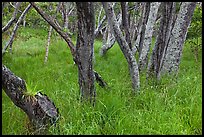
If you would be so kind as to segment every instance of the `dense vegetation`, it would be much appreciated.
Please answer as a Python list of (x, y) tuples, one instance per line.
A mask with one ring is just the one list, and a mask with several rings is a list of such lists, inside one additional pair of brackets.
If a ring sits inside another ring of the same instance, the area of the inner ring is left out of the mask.
[[(29, 92), (34, 93), (38, 91), (45, 93), (54, 101), (60, 112), (60, 118), (57, 125), (50, 128), (50, 134), (202, 134), (202, 55), (200, 49), (197, 63), (190, 48), (190, 44), (186, 42), (184, 48), (179, 73), (177, 78), (171, 77), (162, 77), (161, 81), (157, 82), (151, 82), (147, 83), (145, 72), (141, 73), (141, 93), (133, 95), (131, 93), (131, 82), (128, 71), (127, 64), (123, 55), (117, 44), (102, 58), (99, 54), (99, 50), (102, 44), (101, 40), (95, 40), (94, 46), (95, 48), (95, 60), (94, 67), (102, 76), (109, 86), (106, 90), (95, 84), (97, 95), (95, 108), (88, 104), (81, 104), (78, 84), (78, 78), (77, 67), (74, 63), (71, 56), (70, 51), (67, 47), (66, 43), (56, 34), (52, 35), (49, 55), (47, 64), (44, 64), (45, 48), (47, 41), (47, 30), (27, 28), (20, 28), (13, 44), (13, 54), (7, 54), (2, 58), (2, 62), (18, 76), (24, 79), (27, 84)], [(4, 91), (2, 94), (2, 130), (3, 134), (33, 134), (28, 132), (28, 120), (26, 115), (9, 100)], [(8, 39), (7, 35), (3, 35), (3, 46)], [(74, 36), (72, 40), (76, 41)]]

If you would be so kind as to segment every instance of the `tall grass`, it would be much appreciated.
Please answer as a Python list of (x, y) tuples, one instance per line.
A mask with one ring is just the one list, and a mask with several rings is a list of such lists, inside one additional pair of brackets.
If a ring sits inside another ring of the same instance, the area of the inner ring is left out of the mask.
[[(50, 128), (50, 134), (59, 134), (63, 135), (68, 134), (172, 134), (202, 134), (202, 80), (202, 59), (200, 51), (198, 62), (196, 62), (187, 44), (184, 47), (183, 55), (179, 73), (177, 78), (167, 77), (162, 77), (161, 81), (147, 84), (145, 72), (141, 72), (141, 92), (135, 95), (131, 94), (131, 80), (128, 71), (127, 63), (117, 43), (107, 53), (103, 58), (98, 53), (103, 42), (96, 40), (94, 44), (95, 50), (95, 60), (94, 67), (108, 84), (110, 86), (106, 89), (102, 89), (97, 83), (95, 85), (97, 94), (95, 107), (85, 103), (81, 103), (78, 84), (78, 78), (77, 67), (74, 63), (69, 49), (64, 41), (55, 34), (52, 36), (48, 60), (47, 64), (44, 64), (45, 48), (47, 40), (47, 30), (41, 30), (25, 28), (18, 31), (18, 34), (13, 45), (13, 54), (7, 53), (2, 59), (3, 63), (18, 76), (25, 80), (31, 91), (40, 91), (48, 95), (59, 109), (60, 114), (60, 118), (56, 126)], [(24, 112), (14, 105), (4, 92), (2, 92), (2, 134), (33, 134), (27, 132), (27, 127), (28, 119)], [(6, 39), (2, 41), (5, 43)]]

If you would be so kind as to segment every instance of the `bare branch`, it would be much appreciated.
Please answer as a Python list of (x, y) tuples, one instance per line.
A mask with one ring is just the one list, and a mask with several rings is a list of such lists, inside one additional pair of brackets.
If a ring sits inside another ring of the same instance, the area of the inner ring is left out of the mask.
[(29, 4), (23, 12), (19, 18), (14, 28), (9, 41), (7, 43), (5, 47), (4, 47), (2, 51), (2, 55), (4, 55), (6, 51), (6, 50), (8, 47), (9, 45), (10, 47), (10, 52), (12, 48), (12, 42), (13, 44), (14, 37), (17, 31), (18, 27), (20, 23), (23, 19), (24, 17), (31, 7), (31, 4)]
[(2, 29), (2, 33), (3, 33), (9, 29), (14, 22), (16, 18), (18, 11), (17, 13), (19, 6), (20, 8), (20, 6), (22, 2), (17, 2), (15, 8), (15, 9), (13, 13), (12, 17), (8, 22)]

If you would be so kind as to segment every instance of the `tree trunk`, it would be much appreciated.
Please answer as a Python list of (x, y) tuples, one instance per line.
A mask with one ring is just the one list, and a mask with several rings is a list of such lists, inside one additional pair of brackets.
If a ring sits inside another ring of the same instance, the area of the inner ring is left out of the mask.
[(175, 13), (175, 2), (165, 2), (161, 4), (162, 10), (162, 16), (161, 18), (159, 31), (154, 48), (152, 52), (152, 54), (149, 62), (148, 67), (147, 77), (152, 76), (154, 75), (158, 80), (160, 77), (160, 72), (162, 63), (165, 53), (166, 48), (167, 48), (170, 35), (171, 31), (171, 29), (173, 21), (173, 17)]
[(107, 18), (111, 28), (113, 31), (115, 37), (128, 63), (130, 75), (132, 80), (132, 84), (133, 90), (139, 90), (140, 81), (139, 80), (139, 73), (137, 63), (135, 58), (132, 52), (121, 31), (117, 22), (115, 14), (111, 5), (109, 2), (102, 2), (104, 8), (106, 13)]
[(172, 34), (171, 32), (170, 38), (164, 59), (163, 65), (162, 68), (162, 73), (166, 73), (164, 72), (171, 73), (176, 73), (176, 75), (178, 71), (181, 58), (183, 45), (186, 38), (187, 31), (191, 21), (195, 7), (196, 7), (196, 2), (182, 2), (182, 4), (173, 29), (172, 30)]
[(111, 30), (109, 24), (107, 27), (108, 31), (107, 29), (108, 33), (107, 31), (108, 35), (106, 41), (105, 39), (102, 46), (100, 50), (100, 55), (103, 56), (106, 54), (109, 49), (113, 46), (115, 42), (115, 38)]
[[(48, 15), (33, 2), (30, 2), (31, 4), (35, 9), (44, 19), (44, 20), (48, 22), (48, 24), (52, 26), (56, 31), (66, 42), (71, 51), (72, 56), (75, 63), (78, 65), (76, 59), (76, 48), (71, 40), (71, 39), (67, 33), (63, 32), (63, 31), (59, 25), (57, 23), (56, 25), (55, 19), (54, 19), (50, 16)], [(97, 79), (97, 74), (95, 71), (94, 74), (96, 78), (96, 82), (101, 83), (99, 82), (103, 79), (98, 80), (100, 79)], [(105, 81), (104, 82), (105, 84)]]
[(134, 43), (132, 41), (133, 46), (132, 49), (134, 56), (138, 50), (139, 53), (139, 44), (141, 36), (142, 27), (143, 19), (145, 15), (145, 2), (142, 2), (140, 6), (140, 10), (139, 8), (138, 11), (140, 14), (139, 15), (139, 19), (135, 22), (137, 22), (136, 29), (136, 34), (135, 35), (136, 39)]
[[(18, 9), (20, 6), (22, 2), (16, 2), (15, 10), (14, 11), (12, 17), (8, 22), (2, 29), (2, 33), (3, 33), (9, 29), (16, 19), (17, 13), (18, 13)], [(3, 3), (3, 2), (2, 1), (2, 3)], [(2, 10), (3, 10), (3, 9), (2, 8)]]
[(139, 57), (141, 55), (141, 51), (143, 47), (144, 39), (146, 28), (146, 26), (149, 14), (150, 8), (150, 2), (146, 2), (145, 9), (145, 13), (142, 15), (144, 15), (143, 18), (141, 31), (140, 35), (139, 48)]
[(10, 52), (12, 52), (12, 46), (14, 38), (15, 35), (17, 30), (20, 23), (20, 21), (21, 23), (23, 19), (26, 14), (32, 6), (31, 5), (30, 3), (23, 12), (19, 18), (14, 28), (10, 38), (5, 47), (4, 47), (2, 51), (2, 55), (4, 55), (6, 51), (6, 50), (8, 47), (9, 45), (10, 47)]
[(132, 50), (131, 44), (130, 33), (129, 29), (129, 25), (128, 16), (129, 18), (128, 9), (128, 2), (121, 2), (122, 16), (122, 25), (125, 32), (125, 37), (128, 44), (131, 50)]
[[(51, 36), (53, 27), (50, 25), (50, 28), (48, 34), (48, 39), (46, 48), (46, 52), (44, 61), (44, 65), (47, 61), (49, 52), (49, 48)], [(60, 2), (59, 2), (56, 9), (56, 13), (53, 18), (55, 18), (60, 8)], [(52, 9), (51, 6), (50, 9)]]
[(93, 62), (93, 52), (94, 34), (95, 24), (94, 7), (92, 2), (76, 2), (78, 19), (78, 32), (76, 48), (76, 60), (78, 65), (78, 69), (79, 83), (81, 94), (83, 98), (84, 99), (94, 103), (95, 101), (95, 92), (94, 81)]
[[(102, 38), (104, 38), (103, 40), (103, 44), (100, 50), (100, 55), (103, 56), (105, 55), (110, 48), (112, 48), (115, 43), (116, 40), (112, 30), (111, 29), (109, 23), (106, 28), (106, 29), (105, 33), (107, 32), (107, 39), (106, 36), (106, 34), (104, 34), (105, 36)], [(122, 15), (120, 14), (118, 14), (118, 17), (117, 22), (119, 25), (120, 26), (122, 22)]]
[(48, 39), (46, 48), (46, 52), (44, 62), (44, 64), (47, 62), (49, 51), (50, 40), (52, 31), (52, 27), (51, 25), (48, 33)]
[(26, 85), (25, 81), (11, 72), (6, 66), (2, 65), (2, 88), (5, 92), (7, 95), (15, 105), (23, 110), (27, 115), (31, 123), (33, 129), (31, 129), (34, 133), (35, 134), (46, 134), (46, 130), (47, 130), (49, 126), (56, 123), (56, 121), (58, 118), (59, 114), (58, 110), (55, 106), (54, 104), (46, 95), (39, 92), (35, 95), (30, 95), (27, 91)]
[(158, 9), (160, 4), (159, 2), (152, 2), (150, 5), (150, 10), (147, 23), (146, 28), (146, 29), (144, 37), (144, 43), (142, 48), (141, 53), (139, 57), (139, 69), (141, 70), (145, 68), (146, 68), (148, 55), (151, 45), (152, 41), (153, 28), (156, 20), (157, 14)]

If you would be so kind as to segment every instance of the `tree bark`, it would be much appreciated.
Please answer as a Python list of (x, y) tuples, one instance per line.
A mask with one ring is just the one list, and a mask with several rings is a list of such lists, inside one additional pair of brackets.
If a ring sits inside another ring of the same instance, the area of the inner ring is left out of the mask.
[(150, 5), (150, 10), (147, 23), (146, 28), (145, 34), (144, 37), (144, 43), (142, 48), (141, 53), (139, 57), (139, 69), (141, 70), (145, 68), (146, 68), (148, 55), (151, 45), (152, 41), (153, 28), (155, 23), (156, 19), (157, 12), (160, 4), (159, 2), (152, 2)]
[(146, 26), (149, 14), (150, 8), (150, 2), (146, 2), (145, 9), (145, 13), (142, 15), (144, 15), (143, 18), (141, 31), (140, 35), (139, 48), (139, 57), (141, 55), (141, 51), (143, 47), (144, 39), (146, 28)]
[(39, 92), (35, 95), (30, 95), (27, 91), (26, 84), (24, 80), (17, 76), (9, 70), (6, 66), (2, 64), (2, 88), (14, 104), (26, 113), (31, 123), (33, 129), (34, 134), (46, 134), (46, 132), (47, 128), (53, 124), (55, 124), (57, 119), (58, 119), (59, 115), (58, 109), (56, 108), (54, 104), (46, 95)]
[(81, 93), (82, 97), (86, 100), (90, 100), (91, 104), (93, 102), (94, 104), (95, 100), (95, 96), (96, 94), (95, 92), (94, 81), (93, 62), (93, 52), (94, 34), (95, 24), (94, 7), (92, 2), (76, 2), (78, 19), (78, 32), (76, 48), (76, 59), (78, 66), (78, 74), (79, 78), (78, 79)]
[(132, 50), (131, 43), (130, 34), (129, 27), (130, 29), (129, 25), (128, 16), (129, 18), (128, 9), (128, 2), (121, 2), (122, 16), (122, 25), (125, 32), (125, 37), (128, 44), (131, 50)]
[(180, 62), (182, 54), (182, 51), (188, 28), (190, 24), (193, 14), (194, 10), (196, 6), (196, 2), (182, 2), (182, 4), (180, 8), (179, 13), (176, 20), (174, 27), (170, 36), (170, 38), (164, 59), (163, 65), (162, 68), (162, 73), (167, 73), (172, 74), (170, 73), (175, 73), (177, 74), (179, 67)]
[(175, 13), (175, 2), (165, 2), (161, 4), (162, 10), (162, 14), (159, 31), (154, 48), (149, 62), (148, 67), (147, 77), (152, 76), (153, 76), (154, 74), (155, 78), (159, 79), (160, 78), (160, 74), (162, 62), (164, 57), (166, 48), (167, 48), (170, 35), (172, 25), (173, 21), (173, 17)]
[(141, 37), (142, 25), (145, 14), (145, 2), (141, 2), (140, 5), (141, 3), (139, 10), (138, 8), (138, 12), (141, 13), (137, 16), (139, 16), (139, 19), (140, 20), (136, 21), (137, 22), (135, 35), (136, 39), (134, 43), (132, 41), (133, 46), (132, 49), (134, 56), (138, 50), (138, 54), (139, 52), (139, 44)]
[(121, 31), (117, 22), (115, 14), (111, 5), (109, 2), (102, 2), (104, 9), (106, 13), (107, 18), (111, 28), (113, 31), (115, 37), (128, 63), (130, 75), (132, 80), (132, 86), (133, 90), (139, 90), (140, 81), (139, 80), (139, 73), (137, 63), (135, 58), (132, 52)]
[(12, 46), (15, 34), (16, 34), (18, 27), (20, 23), (20, 21), (21, 23), (23, 19), (26, 14), (32, 6), (31, 5), (30, 3), (23, 12), (19, 18), (14, 28), (10, 38), (6, 45), (5, 46), (2, 51), (2, 55), (4, 55), (6, 51), (6, 50), (10, 45), (10, 52), (12, 52)]

